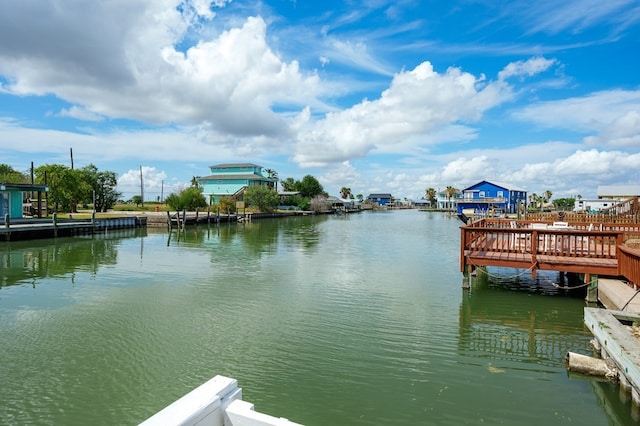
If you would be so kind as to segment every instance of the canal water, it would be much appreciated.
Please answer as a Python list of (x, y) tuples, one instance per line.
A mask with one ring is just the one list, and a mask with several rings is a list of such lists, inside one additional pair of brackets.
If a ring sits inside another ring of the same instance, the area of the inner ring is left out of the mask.
[(546, 274), (533, 281), (527, 271), (489, 269), (489, 275), (478, 276), (471, 291), (463, 290), (459, 262), (459, 221), (445, 214), (413, 210), (369, 212), (340, 216), (305, 217), (193, 227), (183, 232), (160, 230), (122, 230), (94, 236), (0, 244), (0, 424), (111, 425), (136, 424), (217, 374), (237, 378), (246, 400), (255, 404), (256, 410), (309, 425), (343, 425), (578, 424), (601, 425), (636, 424), (629, 403), (615, 385), (567, 373), (563, 360), (568, 351), (590, 354), (590, 334), (583, 328), (583, 298), (552, 285), (559, 277)]

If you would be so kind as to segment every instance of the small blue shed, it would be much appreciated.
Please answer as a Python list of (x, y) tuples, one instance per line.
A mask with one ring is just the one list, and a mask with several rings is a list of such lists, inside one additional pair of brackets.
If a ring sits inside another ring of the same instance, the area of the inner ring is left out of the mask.
[(23, 208), (26, 200), (27, 202), (26, 194), (33, 192), (48, 192), (48, 186), (42, 185), (21, 184), (11, 183), (0, 183), (0, 221), (4, 222), (6, 214), (11, 219), (18, 219), (23, 217)]

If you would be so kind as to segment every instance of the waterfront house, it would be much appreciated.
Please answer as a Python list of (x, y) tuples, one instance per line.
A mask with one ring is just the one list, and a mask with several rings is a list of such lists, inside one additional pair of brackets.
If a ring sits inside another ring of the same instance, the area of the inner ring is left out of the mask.
[(413, 202), (413, 205), (414, 207), (424, 209), (422, 208), (427, 208), (431, 207), (431, 201), (424, 198), (422, 198), (418, 200)]
[(441, 210), (446, 210), (455, 211), (457, 207), (458, 200), (462, 197), (462, 192), (454, 187), (451, 193), (445, 190), (438, 192), (437, 197), (437, 208)]
[(393, 197), (391, 194), (387, 193), (372, 193), (367, 196), (367, 199), (370, 203), (380, 205), (378, 206), (383, 206), (392, 205), (393, 201)]
[(210, 166), (211, 174), (207, 176), (197, 178), (198, 185), (211, 204), (215, 203), (225, 196), (232, 197), (237, 201), (241, 201), (245, 189), (254, 186), (261, 186), (274, 188), (276, 179), (263, 175), (263, 167), (250, 163), (232, 163), (230, 164), (221, 164)]
[[(49, 191), (49, 187), (45, 185), (33, 185), (21, 183), (0, 183), (0, 220), (4, 221), (5, 217), (9, 214), (9, 219), (20, 219), (24, 217), (24, 213), (31, 210), (31, 204), (29, 200), (29, 194), (35, 192), (40, 193)], [(41, 195), (37, 197), (41, 200)]]
[(479, 215), (517, 213), (519, 205), (526, 206), (527, 194), (526, 190), (513, 185), (492, 181), (484, 180), (462, 190), (462, 197), (457, 200), (457, 213), (469, 212), (473, 208), (473, 213)]

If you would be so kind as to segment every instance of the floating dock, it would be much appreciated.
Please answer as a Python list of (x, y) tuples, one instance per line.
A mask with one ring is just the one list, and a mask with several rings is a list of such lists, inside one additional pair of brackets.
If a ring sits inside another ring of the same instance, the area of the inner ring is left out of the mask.
[(613, 361), (618, 371), (618, 378), (623, 389), (631, 392), (632, 400), (635, 407), (640, 407), (640, 336), (634, 335), (631, 328), (640, 324), (640, 315), (627, 312), (596, 308), (584, 308), (584, 320), (585, 324), (594, 336), (594, 345), (600, 352), (601, 358)]

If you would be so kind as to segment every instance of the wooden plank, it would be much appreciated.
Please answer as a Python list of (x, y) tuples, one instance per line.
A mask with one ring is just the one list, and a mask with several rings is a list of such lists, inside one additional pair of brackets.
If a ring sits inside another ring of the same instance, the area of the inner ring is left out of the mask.
[(640, 391), (640, 340), (631, 333), (619, 320), (640, 322), (640, 315), (635, 315), (625, 312), (586, 307), (584, 310), (584, 322), (606, 353), (616, 364), (621, 374), (624, 374), (631, 386), (638, 392)]

